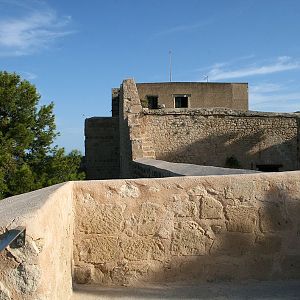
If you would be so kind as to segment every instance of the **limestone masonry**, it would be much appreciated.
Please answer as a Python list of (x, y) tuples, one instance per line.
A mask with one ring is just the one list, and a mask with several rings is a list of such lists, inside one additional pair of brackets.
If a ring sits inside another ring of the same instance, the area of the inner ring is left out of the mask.
[(199, 282), (255, 279), (260, 280), (277, 280), (300, 279), (300, 172), (266, 173), (232, 175), (161, 178), (72, 182), (5, 199), (0, 202), (0, 236), (6, 231), (20, 225), (26, 226), (26, 246), (17, 249), (9, 247), (0, 253), (0, 299), (28, 300), (35, 299), (63, 300), (72, 297), (72, 283), (85, 284), (97, 284), (103, 286), (141, 286), (145, 283), (164, 283), (178, 281)]
[(248, 85), (241, 83), (136, 83), (131, 79), (123, 81), (120, 87), (112, 90), (112, 118), (92, 118), (86, 119), (85, 128), (86, 142), (85, 140), (87, 176), (89, 179), (118, 178), (133, 178), (132, 161), (142, 158), (148, 158), (168, 161), (220, 167), (228, 167), (267, 171), (274, 171), (295, 170), (299, 169), (299, 118), (297, 114), (255, 112), (248, 111)]
[[(246, 280), (300, 280), (300, 171), (265, 173), (261, 171), (278, 171), (295, 170), (299, 168), (299, 119), (297, 114), (281, 114), (247, 111), (247, 84), (205, 84), (187, 83), (137, 84), (130, 78), (112, 91), (112, 118), (93, 117), (85, 121), (87, 175), (89, 179), (112, 179), (63, 183), (29, 193), (5, 199), (0, 202), (0, 242), (18, 226), (26, 227), (25, 245), (8, 246), (0, 252), (0, 300), (68, 300), (72, 298), (74, 286), (83, 284), (104, 287), (128, 286), (143, 287), (148, 284), (167, 284), (171, 282), (201, 283)], [(257, 295), (264, 296), (259, 289)], [(98, 297), (93, 291), (90, 296)]]

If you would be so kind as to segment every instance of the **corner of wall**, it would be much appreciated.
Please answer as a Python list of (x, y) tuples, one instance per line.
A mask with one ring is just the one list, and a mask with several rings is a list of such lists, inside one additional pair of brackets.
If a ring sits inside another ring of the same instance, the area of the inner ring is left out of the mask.
[(145, 133), (144, 119), (143, 111), (136, 84), (134, 79), (127, 79), (123, 81), (120, 90), (120, 116), (119, 114), (120, 120), (119, 124), (120, 126), (120, 168), (121, 178), (128, 178), (132, 177), (131, 166), (131, 162), (136, 159), (144, 157), (145, 152), (151, 154), (153, 153), (148, 148), (152, 146), (149, 143), (149, 137)]

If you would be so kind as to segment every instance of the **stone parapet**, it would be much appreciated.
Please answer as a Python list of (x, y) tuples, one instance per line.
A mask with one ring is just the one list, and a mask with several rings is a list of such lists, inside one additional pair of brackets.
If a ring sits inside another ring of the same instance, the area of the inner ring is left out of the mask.
[(214, 281), (300, 279), (300, 246), (299, 227), (300, 199), (299, 172), (265, 173), (196, 177), (179, 177), (156, 179), (143, 179), (76, 183), (74, 192), (76, 196), (76, 217), (74, 257), (75, 265), (75, 281), (79, 283), (90, 283), (105, 286), (115, 286), (126, 285), (139, 286), (146, 283), (163, 283), (180, 281), (197, 282)]
[(26, 242), (24, 247), (18, 248), (9, 247), (0, 253), (0, 296), (7, 300), (49, 299), (53, 300), (68, 299), (72, 296), (72, 280), (78, 283), (93, 283), (103, 286), (140, 285), (146, 283), (160, 283), (182, 281), (191, 282), (241, 280), (255, 279), (257, 280), (300, 279), (300, 237), (299, 233), (300, 195), (300, 172), (239, 174), (235, 175), (179, 177), (155, 179), (88, 181), (68, 183), (5, 199), (0, 202), (0, 239), (5, 231), (20, 226), (26, 226)]
[(138, 159), (133, 161), (133, 165), (132, 169), (134, 178), (160, 178), (165, 177), (188, 176), (202, 176), (221, 175), (242, 174), (246, 174), (257, 173), (257, 171), (251, 170), (239, 169), (225, 168), (209, 166), (203, 166), (190, 164), (178, 163), (172, 163), (164, 161), (146, 158)]
[(226, 116), (247, 117), (271, 117), (294, 118), (300, 118), (299, 113), (288, 113), (266, 112), (254, 111), (236, 110), (225, 108), (221, 108), (215, 107), (217, 108), (173, 108), (151, 109), (143, 108), (143, 113), (146, 115), (189, 115), (194, 116), (192, 115), (215, 116)]
[(18, 248), (13, 248), (9, 247), (0, 253), (0, 299), (9, 300), (30, 300), (34, 299), (53, 300), (69, 299), (72, 295), (72, 264), (74, 221), (72, 182), (53, 186), (32, 192), (9, 198), (0, 201), (0, 239), (3, 238), (5, 232), (18, 226), (26, 226), (26, 239), (25, 246)]

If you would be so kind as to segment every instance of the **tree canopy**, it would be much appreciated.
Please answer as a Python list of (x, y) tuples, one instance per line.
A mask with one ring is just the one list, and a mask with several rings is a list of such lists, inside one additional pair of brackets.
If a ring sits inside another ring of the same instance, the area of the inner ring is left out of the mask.
[(79, 171), (81, 159), (80, 151), (74, 150), (66, 154), (64, 148), (52, 145), (58, 133), (56, 132), (55, 117), (53, 112), (54, 104), (44, 105), (39, 104), (40, 96), (35, 86), (15, 73), (0, 72), (0, 199), (10, 196), (30, 191), (58, 183), (70, 180), (79, 180), (84, 178), (84, 173)]

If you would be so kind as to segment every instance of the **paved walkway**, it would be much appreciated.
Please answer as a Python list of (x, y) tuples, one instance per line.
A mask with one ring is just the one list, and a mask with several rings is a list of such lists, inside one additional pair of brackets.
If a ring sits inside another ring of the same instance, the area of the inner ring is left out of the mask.
[(247, 281), (249, 282), (235, 283), (203, 283), (196, 285), (179, 284), (157, 285), (148, 285), (141, 288), (133, 288), (129, 287), (119, 288), (102, 288), (98, 286), (88, 285), (78, 285), (74, 287), (74, 295), (72, 300), (105, 300), (120, 299), (124, 300), (131, 299), (145, 299), (149, 300), (166, 299), (186, 299), (190, 300), (195, 299), (216, 299), (214, 300), (233, 299), (277, 299), (300, 299), (300, 281), (277, 281), (267, 282)]

